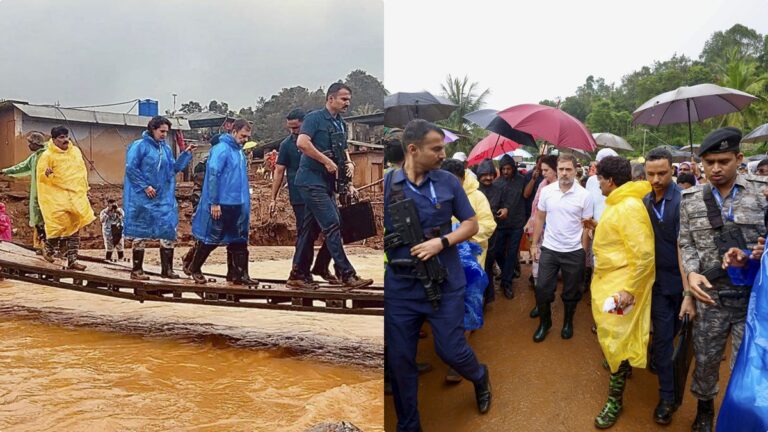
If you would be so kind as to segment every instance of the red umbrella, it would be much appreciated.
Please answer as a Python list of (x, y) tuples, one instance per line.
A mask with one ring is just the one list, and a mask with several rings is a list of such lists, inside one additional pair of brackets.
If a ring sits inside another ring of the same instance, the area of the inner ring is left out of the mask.
[(546, 140), (557, 147), (584, 150), (591, 152), (595, 150), (596, 143), (593, 137), (586, 127), (577, 119), (565, 112), (557, 108), (535, 104), (522, 104), (505, 109), (497, 114), (513, 128), (531, 134), (534, 138)]
[(487, 158), (493, 158), (497, 156), (502, 155), (510, 151), (520, 148), (521, 145), (509, 139), (492, 132), (486, 137), (475, 145), (470, 154), (467, 161), (469, 167), (476, 164)]

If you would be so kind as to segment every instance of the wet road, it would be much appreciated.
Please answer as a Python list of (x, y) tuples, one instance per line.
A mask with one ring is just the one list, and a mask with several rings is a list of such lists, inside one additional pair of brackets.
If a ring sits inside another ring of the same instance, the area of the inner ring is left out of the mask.
[[(527, 316), (535, 302), (533, 291), (528, 285), (529, 266), (523, 265), (523, 278), (516, 280), (514, 300), (508, 300), (499, 293), (487, 310), (485, 327), (472, 335), (470, 341), (481, 362), (489, 365), (494, 399), (490, 412), (481, 416), (477, 411), (472, 383), (449, 384), (444, 381), (447, 368), (435, 354), (431, 336), (420, 341), (418, 361), (432, 363), (434, 370), (420, 377), (419, 402), (423, 430), (427, 432), (438, 431), (498, 431), (554, 432), (598, 430), (593, 426), (594, 416), (599, 413), (606, 399), (609, 372), (601, 367), (602, 355), (596, 336), (589, 330), (593, 322), (588, 305), (583, 300), (578, 306), (574, 323), (574, 337), (567, 341), (560, 338), (563, 316), (563, 307), (559, 295), (553, 306), (553, 327), (543, 343), (534, 343), (531, 338), (539, 322)], [(658, 382), (656, 376), (643, 369), (634, 369), (624, 394), (624, 410), (612, 431), (689, 431), (696, 413), (696, 399), (687, 391), (683, 404), (675, 414), (672, 423), (666, 427), (653, 422), (653, 411), (658, 401)], [(385, 399), (385, 430), (394, 432), (396, 423), (392, 398), (388, 395)], [(721, 391), (716, 401), (716, 410), (720, 406), (726, 381), (730, 374), (727, 360), (721, 363)]]

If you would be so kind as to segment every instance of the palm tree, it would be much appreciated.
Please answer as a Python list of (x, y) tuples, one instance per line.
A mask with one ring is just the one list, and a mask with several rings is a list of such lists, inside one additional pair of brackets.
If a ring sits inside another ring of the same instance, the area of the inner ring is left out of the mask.
[(457, 105), (457, 108), (448, 119), (442, 122), (448, 127), (458, 131), (467, 132), (466, 122), (463, 116), (470, 112), (477, 110), (483, 107), (486, 97), (490, 94), (490, 90), (487, 89), (478, 94), (478, 82), (469, 83), (469, 78), (465, 75), (463, 79), (455, 78), (448, 74), (445, 84), (441, 84), (443, 95), (452, 102)]
[(721, 124), (738, 127), (742, 129), (749, 129), (760, 124), (761, 112), (765, 113), (768, 108), (768, 74), (760, 71), (756, 62), (739, 55), (738, 49), (728, 51), (726, 58), (727, 63), (715, 65), (716, 78), (719, 85), (746, 92), (758, 97), (756, 101), (740, 112), (727, 115), (722, 119)]

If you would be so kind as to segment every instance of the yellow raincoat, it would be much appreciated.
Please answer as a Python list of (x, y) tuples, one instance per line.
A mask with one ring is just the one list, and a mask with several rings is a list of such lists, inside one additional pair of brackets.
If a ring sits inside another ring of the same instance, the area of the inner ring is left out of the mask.
[[(71, 142), (67, 150), (61, 150), (50, 139), (46, 144), (47, 149), (41, 154), (37, 166), (37, 173), (38, 199), (45, 224), (46, 237), (51, 238), (58, 238), (70, 236), (78, 232), (82, 228), (94, 220), (95, 216), (87, 196), (88, 189), (87, 172), (80, 149)], [(45, 175), (47, 168), (51, 168), (53, 172), (49, 177)]]
[[(654, 235), (650, 219), (641, 198), (652, 190), (649, 182), (629, 182), (614, 190), (606, 199), (606, 206), (596, 230), (593, 246), (595, 266), (591, 288), (592, 296), (592, 312), (597, 326), (599, 342), (612, 372), (617, 372), (622, 360), (628, 360), (633, 367), (646, 367), (647, 345), (649, 340), (651, 295), (655, 276), (655, 252)], [(634, 308), (624, 315), (617, 315), (601, 311), (606, 299), (622, 289), (635, 297)]]
[(482, 254), (477, 258), (480, 265), (484, 266), (487, 253), (489, 240), (496, 228), (496, 223), (489, 203), (486, 197), (479, 189), (479, 183), (477, 179), (466, 171), (463, 183), (463, 188), (478, 218), (479, 232), (469, 240), (478, 244), (482, 247)]

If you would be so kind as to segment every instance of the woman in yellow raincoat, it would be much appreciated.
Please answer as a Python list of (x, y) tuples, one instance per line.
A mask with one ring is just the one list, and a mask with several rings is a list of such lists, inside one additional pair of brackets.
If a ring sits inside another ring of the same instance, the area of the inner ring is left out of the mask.
[(45, 224), (46, 240), (43, 256), (48, 262), (54, 262), (54, 250), (57, 246), (67, 256), (67, 268), (75, 270), (85, 270), (85, 266), (76, 262), (79, 245), (79, 230), (94, 220), (95, 216), (87, 196), (88, 189), (87, 172), (81, 151), (69, 141), (68, 129), (62, 126), (52, 128), (51, 138), (46, 144), (46, 149), (40, 156), (37, 166), (37, 180), (38, 200)]
[[(618, 157), (606, 157), (597, 166), (598, 181), (603, 195), (607, 196), (606, 206), (596, 230), (593, 247), (595, 258), (594, 276), (592, 282), (592, 310), (598, 331), (598, 339), (611, 371), (608, 400), (602, 410), (595, 419), (595, 426), (599, 428), (609, 428), (616, 422), (623, 405), (622, 399), (627, 375), (632, 366), (644, 368), (646, 364), (647, 348), (650, 326), (650, 306), (652, 287), (655, 277), (655, 250), (652, 224), (641, 199), (652, 190), (648, 181), (631, 182), (631, 167), (628, 160)], [(615, 301), (617, 308), (609, 312), (604, 311), (604, 304), (609, 297)]]

